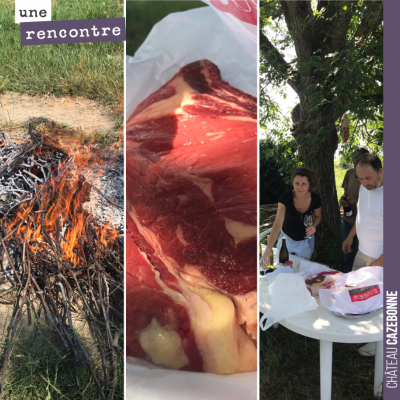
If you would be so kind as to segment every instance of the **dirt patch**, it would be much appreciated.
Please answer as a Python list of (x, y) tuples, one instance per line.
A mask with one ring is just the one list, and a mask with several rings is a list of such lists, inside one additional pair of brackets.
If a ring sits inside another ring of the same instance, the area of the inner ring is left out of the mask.
[(13, 311), (13, 306), (11, 305), (0, 304), (0, 342), (3, 341), (6, 336), (7, 332), (7, 328), (9, 323), (10, 322)]
[[(71, 311), (71, 317), (74, 329), (87, 348), (91, 354), (94, 350), (89, 346), (93, 343), (86, 343), (86, 341), (91, 339), (90, 329), (85, 316), (78, 312)], [(14, 307), (14, 303), (5, 302), (0, 300), (0, 344), (7, 336), (7, 330), (13, 314)], [(26, 309), (24, 306), (21, 323), (18, 330), (22, 328), (27, 332), (31, 332), (35, 326), (35, 322), (32, 318), (30, 325)], [(43, 328), (47, 328), (51, 325), (42, 309), (40, 317), (40, 322)], [(36, 310), (39, 309), (40, 300), (34, 298), (33, 303)], [(67, 318), (64, 315), (64, 325), (68, 324)], [(81, 301), (79, 306), (83, 307)]]
[(100, 106), (97, 102), (83, 98), (40, 96), (32, 96), (11, 92), (7, 92), (0, 96), (0, 129), (8, 132), (13, 140), (17, 140), (26, 133), (28, 122), (33, 122), (37, 124), (50, 122), (55, 125), (63, 127), (72, 133), (77, 132), (85, 135), (89, 135), (95, 132), (111, 133), (112, 132), (119, 134), (115, 128), (115, 115)]

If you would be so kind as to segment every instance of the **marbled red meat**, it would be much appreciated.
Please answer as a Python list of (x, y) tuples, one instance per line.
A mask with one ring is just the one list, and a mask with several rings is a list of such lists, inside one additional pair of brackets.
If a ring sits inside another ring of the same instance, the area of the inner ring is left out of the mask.
[(257, 170), (256, 99), (232, 87), (221, 79), (219, 69), (206, 59), (186, 66), (160, 89), (139, 104), (127, 122), (127, 229), (127, 355), (142, 357), (170, 368), (218, 373), (229, 373), (256, 370), (256, 295), (257, 275), (256, 214)]

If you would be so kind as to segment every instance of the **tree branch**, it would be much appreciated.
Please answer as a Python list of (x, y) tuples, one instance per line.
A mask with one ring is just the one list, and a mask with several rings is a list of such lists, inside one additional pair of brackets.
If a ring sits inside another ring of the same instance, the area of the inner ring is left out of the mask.
[(377, 93), (379, 94), (375, 94), (371, 95), (372, 94), (358, 95), (357, 97), (361, 98), (364, 100), (373, 100), (375, 101), (375, 105), (378, 106), (383, 104), (383, 93)]
[(356, 31), (354, 39), (356, 40), (363, 41), (368, 38), (371, 33), (382, 23), (383, 5), (383, 1), (380, 0), (376, 1), (371, 1), (367, 2), (367, 12), (363, 13), (363, 16), (361, 22)]
[(309, 56), (311, 56), (313, 52), (313, 43), (315, 39), (314, 30), (314, 26), (315, 19), (312, 10), (310, 1), (281, 1), (280, 2), (288, 30), (293, 40), (297, 55), (300, 61), (304, 62), (308, 60)]
[[(340, 5), (335, 2), (323, 1), (319, 1), (318, 7), (324, 8), (323, 17), (316, 21), (320, 28), (321, 33), (324, 29), (328, 28), (327, 32), (323, 32), (324, 34), (322, 39), (321, 48), (323, 48), (323, 56), (330, 53), (339, 52), (345, 49), (346, 45), (346, 37), (350, 22), (353, 15), (353, 5), (350, 1), (345, 12), (343, 11)], [(333, 17), (332, 22), (328, 20)]]
[(296, 82), (295, 82), (290, 78), (289, 73), (292, 70), (290, 66), (275, 47), (263, 33), (260, 28), (260, 49), (264, 56), (276, 70), (287, 78), (287, 82), (293, 89), (298, 95), (299, 91), (299, 88)]

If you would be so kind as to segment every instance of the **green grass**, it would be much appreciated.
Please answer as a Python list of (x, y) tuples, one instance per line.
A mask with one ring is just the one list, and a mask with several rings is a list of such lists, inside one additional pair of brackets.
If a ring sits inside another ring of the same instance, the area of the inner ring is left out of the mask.
[(178, 12), (205, 6), (207, 5), (200, 1), (130, 1), (126, 2), (127, 40), (126, 50), (127, 55), (133, 56), (136, 51), (146, 38), (155, 24), (171, 13)]
[[(34, 338), (33, 328), (22, 327), (15, 338), (7, 370), (2, 399), (7, 400), (27, 399), (31, 400), (44, 399), (48, 400), (57, 398), (56, 391), (60, 399), (89, 400), (98, 400), (100, 396), (99, 390), (86, 366), (79, 364), (75, 365), (72, 353), (68, 352), (59, 341), (57, 334), (41, 321), (35, 321), (39, 330)], [(101, 364), (94, 345), (82, 335), (84, 323), (75, 322), (76, 334), (91, 356), (93, 368), (101, 374)], [(113, 399), (124, 399), (124, 363), (122, 358), (118, 357), (117, 373), (118, 377), (118, 382)], [(7, 340), (0, 341), (0, 355), (6, 347)], [(123, 337), (119, 341), (119, 348), (123, 352)], [(2, 359), (0, 359), (0, 366), (2, 366)], [(78, 385), (77, 376), (79, 381)]]
[[(319, 341), (294, 333), (280, 325), (278, 329), (271, 328), (264, 332), (260, 331), (260, 400), (320, 400)], [(333, 343), (332, 393), (332, 400), (373, 400), (374, 362), (374, 357), (362, 357), (357, 352), (358, 344), (349, 344)]]
[[(119, 106), (123, 98), (124, 70), (124, 59), (123, 42), (114, 42), (29, 46), (20, 46), (20, 26), (14, 23), (14, 1), (8, 0), (0, 0), (0, 94), (7, 91), (11, 91), (33, 95), (81, 96), (98, 101), (102, 104), (115, 108)], [(97, 19), (106, 17), (110, 18), (123, 17), (123, 2), (119, 0), (103, 0), (98, 2), (90, 0), (56, 0), (52, 9), (52, 20)]]
[[(335, 173), (335, 179), (338, 201), (342, 196), (344, 194), (344, 190), (342, 187), (343, 180), (348, 168), (343, 168), (343, 167), (338, 159), (335, 159), (334, 163)], [(348, 167), (352, 167), (352, 164), (351, 166)]]

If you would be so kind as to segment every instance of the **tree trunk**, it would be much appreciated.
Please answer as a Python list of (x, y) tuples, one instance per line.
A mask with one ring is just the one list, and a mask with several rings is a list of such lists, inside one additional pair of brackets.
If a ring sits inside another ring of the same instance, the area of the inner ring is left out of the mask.
[[(341, 232), (340, 223), (340, 213), (335, 182), (334, 158), (334, 154), (338, 146), (338, 134), (335, 127), (335, 123), (338, 118), (338, 116), (331, 113), (329, 109), (320, 107), (317, 111), (311, 112), (307, 110), (307, 103), (306, 99), (302, 99), (300, 105), (301, 121), (293, 134), (299, 146), (299, 154), (306, 168), (312, 169), (317, 175), (319, 179), (319, 186), (316, 192), (320, 195), (322, 203), (322, 215), (321, 222), (317, 228), (316, 239), (315, 245), (317, 252), (318, 261), (323, 262), (329, 258), (328, 249), (332, 248), (332, 240), (337, 239)], [(321, 133), (320, 127), (332, 126), (331, 130)], [(316, 138), (319, 134), (320, 138)]]

